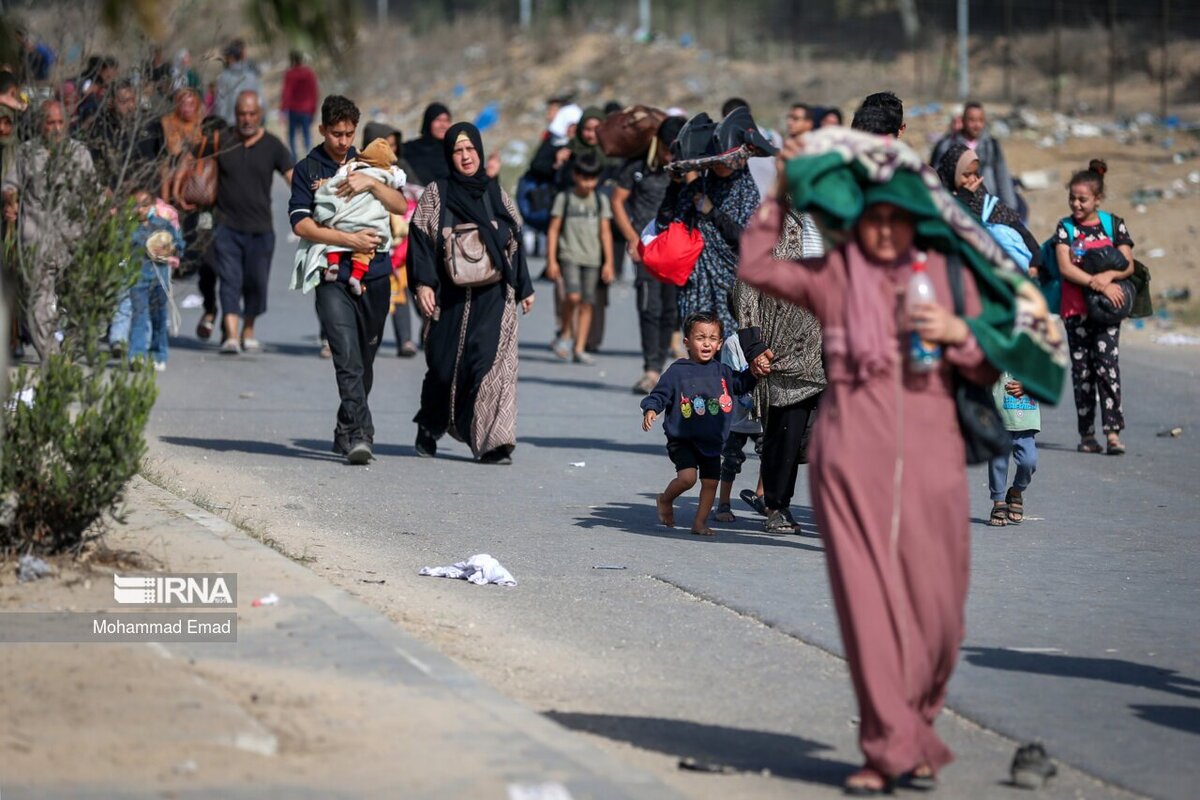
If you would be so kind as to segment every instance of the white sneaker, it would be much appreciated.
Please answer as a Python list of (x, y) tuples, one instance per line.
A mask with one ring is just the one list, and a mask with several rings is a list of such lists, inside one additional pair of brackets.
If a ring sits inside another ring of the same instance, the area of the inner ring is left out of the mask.
[(153, 365), (155, 372), (163, 372), (166, 370), (167, 366), (165, 361), (154, 361)]

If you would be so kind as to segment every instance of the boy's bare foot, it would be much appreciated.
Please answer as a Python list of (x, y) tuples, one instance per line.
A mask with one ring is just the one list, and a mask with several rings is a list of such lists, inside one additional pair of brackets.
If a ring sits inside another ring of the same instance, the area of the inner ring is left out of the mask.
[(690, 531), (693, 535), (704, 536), (716, 536), (715, 532), (710, 527), (705, 526), (699, 529), (694, 528)]
[(658, 518), (660, 523), (669, 528), (673, 528), (675, 525), (673, 503), (665, 500), (664, 495), (660, 494), (656, 500)]

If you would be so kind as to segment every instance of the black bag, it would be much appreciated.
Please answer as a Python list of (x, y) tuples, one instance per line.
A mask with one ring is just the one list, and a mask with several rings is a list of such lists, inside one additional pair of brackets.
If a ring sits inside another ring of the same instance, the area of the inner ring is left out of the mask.
[(1120, 306), (1115, 306), (1104, 293), (1085, 288), (1085, 301), (1087, 309), (1087, 316), (1090, 321), (1107, 326), (1118, 325), (1124, 319), (1131, 316), (1133, 311), (1137, 293), (1133, 283), (1127, 279), (1112, 282), (1122, 290), (1122, 302)]
[[(1012, 452), (1012, 439), (996, 406), (991, 387), (980, 386), (956, 374), (954, 379), (956, 408), (968, 466), (984, 463), (997, 456)], [(947, 276), (953, 297), (955, 314), (963, 317), (965, 305), (961, 263), (955, 255), (947, 258)]]

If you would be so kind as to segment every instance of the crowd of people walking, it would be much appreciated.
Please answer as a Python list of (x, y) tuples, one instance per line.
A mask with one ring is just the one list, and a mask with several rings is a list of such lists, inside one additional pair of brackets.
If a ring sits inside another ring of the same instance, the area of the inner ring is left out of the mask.
[[(108, 56), (36, 100), (22, 99), (22, 88), (46, 80), (42, 55), (20, 75), (0, 71), (0, 139), (5, 233), (37, 253), (37, 267), (22, 276), (16, 348), (28, 340), (43, 361), (57, 352), (62, 319), (54, 298), (79, 229), (61, 210), (63, 193), (89, 191), (115, 205), (132, 199), (139, 222), (131, 247), (144, 268), (115, 314), (109, 342), (119, 363), (167, 365), (171, 275), (198, 270), (204, 309), (195, 334), (230, 357), (259, 350), (275, 237), (271, 199), (276, 174), (289, 186), (288, 223), (299, 243), (292, 286), (310, 293), (339, 394), (331, 448), (355, 465), (372, 461), (375, 433), (370, 407), (375, 358), (391, 315), (400, 356), (424, 351), (426, 368), (415, 422), (415, 452), (433, 458), (445, 434), (467, 444), (479, 464), (510, 465), (517, 443), (518, 325), (536, 298), (526, 251), (545, 237), (546, 279), (554, 286), (556, 356), (587, 367), (602, 340), (609, 285), (631, 264), (641, 344), (642, 427), (663, 426), (674, 474), (653, 510), (659, 524), (674, 526), (674, 500), (699, 483), (702, 491), (690, 532), (713, 536), (711, 521), (734, 522), (733, 493), (752, 442), (760, 470), (739, 495), (770, 534), (801, 534), (790, 507), (805, 463), (861, 718), (864, 767), (845, 784), (853, 794), (883, 793), (899, 780), (929, 783), (953, 756), (933, 729), (961, 643), (968, 574), (967, 462), (990, 461), (991, 525), (1019, 524), (1036, 466), (1041, 401), (1054, 402), (1069, 360), (1081, 453), (1123, 454), (1119, 334), (1139, 286), (1132, 234), (1123, 219), (1103, 209), (1107, 165), (1097, 159), (1070, 179), (1064, 216), (1043, 243), (1030, 231), (999, 142), (988, 135), (984, 106), (969, 102), (926, 165), (904, 141), (903, 103), (889, 91), (865, 97), (846, 127), (840, 110), (797, 102), (788, 109), (783, 137), (758, 125), (747, 102), (733, 97), (719, 116), (580, 106), (563, 97), (548, 103), (546, 131), (520, 184), (510, 197), (480, 130), (435, 101), (426, 108), (414, 141), (384, 124), (363, 122), (356, 103), (335, 93), (320, 99), (316, 75), (297, 52), (291, 55), (278, 110), (287, 115), (287, 144), (264, 128), (263, 82), (240, 40), (224, 49), (225, 66), (206, 98), (184, 53), (171, 65), (160, 54), (130, 71)], [(637, 129), (637, 143), (615, 145), (609, 122)], [(420, 335), (412, 335), (411, 307), (419, 314)]]

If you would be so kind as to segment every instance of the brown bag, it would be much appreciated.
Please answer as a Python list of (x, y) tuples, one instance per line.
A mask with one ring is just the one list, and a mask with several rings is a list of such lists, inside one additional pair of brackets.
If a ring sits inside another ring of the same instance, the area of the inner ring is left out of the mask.
[(608, 115), (600, 124), (597, 134), (600, 145), (606, 155), (618, 158), (637, 158), (647, 153), (660, 125), (667, 116), (665, 112), (656, 108), (642, 105), (636, 105)]
[(218, 166), (216, 156), (219, 146), (219, 132), (213, 131), (212, 152), (206, 156), (205, 151), (208, 141), (208, 136), (202, 139), (196, 154), (185, 156), (176, 177), (174, 195), (179, 200), (188, 205), (207, 208), (215, 205), (217, 200), (218, 176)]
[[(466, 288), (490, 285), (501, 280), (499, 265), (494, 264), (476, 223), (449, 224), (451, 215), (444, 198), (441, 203), (441, 223), (444, 245), (444, 263), (447, 274), (455, 285)], [(493, 216), (490, 197), (485, 192), (483, 199), (489, 217)], [(439, 183), (441, 198), (445, 197), (445, 184)]]

